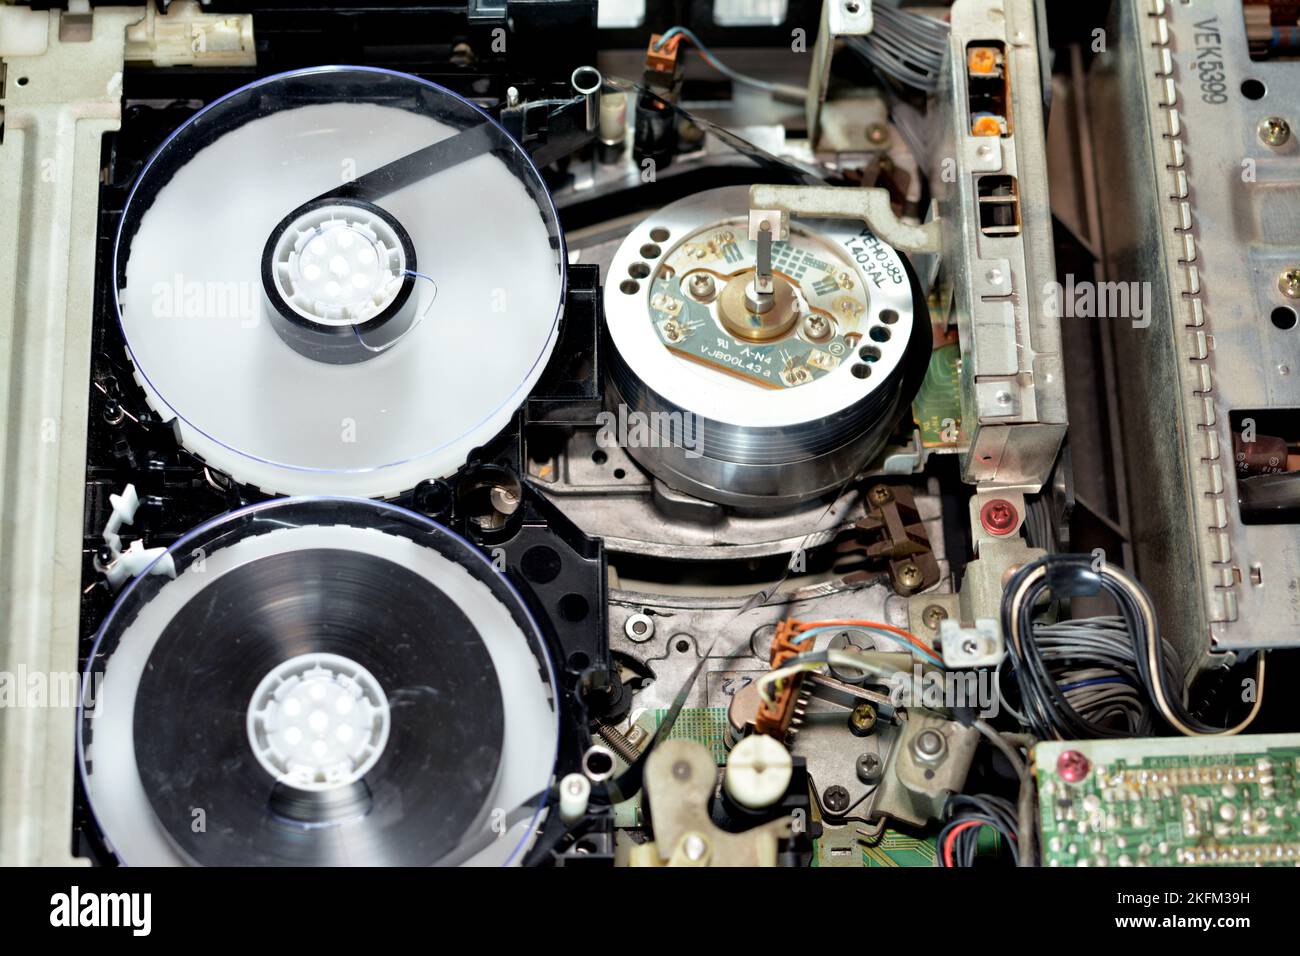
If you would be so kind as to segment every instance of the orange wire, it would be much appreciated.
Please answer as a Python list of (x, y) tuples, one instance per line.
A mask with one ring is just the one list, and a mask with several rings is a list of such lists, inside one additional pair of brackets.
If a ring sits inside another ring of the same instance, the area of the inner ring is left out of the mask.
[(935, 651), (914, 635), (905, 630), (886, 623), (864, 620), (831, 620), (808, 622), (797, 622), (796, 630), (801, 631), (816, 627), (832, 626), (845, 627), (867, 627), (878, 628), (899, 635), (928, 654), (937, 656)]

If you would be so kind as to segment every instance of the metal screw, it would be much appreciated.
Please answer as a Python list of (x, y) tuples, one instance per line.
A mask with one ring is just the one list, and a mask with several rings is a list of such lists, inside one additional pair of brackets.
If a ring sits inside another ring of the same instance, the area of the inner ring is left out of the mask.
[(940, 627), (940, 622), (948, 617), (947, 611), (941, 605), (928, 605), (922, 612), (923, 625), (932, 630), (936, 630)]
[(1004, 536), (1013, 532), (1019, 523), (1018, 511), (1012, 503), (1004, 499), (991, 499), (981, 507), (979, 515), (981, 524), (985, 531), (996, 536)]
[(871, 489), (870, 494), (871, 499), (877, 503), (885, 503), (892, 499), (892, 493), (888, 487), (883, 485), (877, 485)]
[(1080, 782), (1086, 778), (1091, 768), (1090, 762), (1086, 756), (1077, 750), (1066, 750), (1059, 755), (1057, 763), (1057, 772), (1061, 779), (1069, 783), (1075, 783)]
[(836, 814), (841, 813), (849, 808), (850, 796), (846, 788), (839, 785), (834, 785), (827, 788), (822, 795), (823, 806), (828, 812)]
[(870, 784), (878, 781), (882, 773), (883, 768), (882, 761), (876, 753), (864, 753), (857, 758), (856, 771), (858, 778), (864, 783)]
[(716, 289), (714, 280), (712, 276), (706, 273), (697, 273), (691, 276), (689, 283), (691, 293), (698, 298), (705, 299), (709, 299), (714, 296)]
[(703, 858), (707, 852), (708, 848), (707, 841), (700, 835), (696, 833), (690, 833), (685, 837), (683, 847), (685, 856), (693, 862), (697, 862)]
[(916, 756), (927, 762), (935, 762), (942, 757), (946, 749), (946, 741), (944, 737), (939, 731), (932, 729), (921, 731), (914, 742), (913, 747)]
[(877, 722), (877, 713), (874, 707), (869, 703), (864, 702), (855, 706), (850, 716), (849, 724), (851, 732), (858, 736), (868, 736), (874, 729)]
[(914, 589), (920, 586), (923, 582), (923, 574), (919, 567), (913, 563), (909, 562), (899, 567), (897, 572), (899, 583), (903, 586), (909, 589)]
[(866, 132), (867, 140), (874, 145), (882, 145), (889, 141), (889, 130), (884, 124), (878, 123), (874, 123), (869, 125)]
[(1273, 148), (1278, 148), (1286, 144), (1291, 136), (1291, 129), (1287, 121), (1279, 117), (1267, 117), (1261, 121), (1258, 127), (1259, 136), (1263, 143)]
[(1300, 268), (1290, 268), (1283, 271), (1279, 279), (1279, 289), (1283, 295), (1289, 298), (1300, 298)]
[(803, 324), (803, 331), (806, 337), (813, 340), (823, 340), (829, 337), (832, 331), (829, 321), (822, 315), (814, 313), (806, 317)]

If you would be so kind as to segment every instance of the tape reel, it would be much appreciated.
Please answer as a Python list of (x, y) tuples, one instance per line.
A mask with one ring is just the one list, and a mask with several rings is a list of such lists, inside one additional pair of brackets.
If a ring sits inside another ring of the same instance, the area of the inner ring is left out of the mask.
[(145, 575), (134, 580), (103, 624), (90, 659), (78, 741), (82, 779), (95, 819), (119, 861), (131, 865), (414, 865), (518, 862), (554, 771), (558, 737), (555, 678), (540, 636), (522, 601), (480, 553), (446, 529), (395, 506), (364, 500), (290, 497), (233, 512), (196, 529), (169, 549), (177, 575)]
[(551, 198), (526, 153), (484, 113), (446, 89), (411, 76), (369, 68), (328, 66), (260, 80), (212, 103), (173, 133), (147, 164), (127, 201), (114, 252), (116, 303), (126, 347), (150, 406), (163, 420), (174, 420), (183, 446), (217, 469), (271, 493), (393, 496), (429, 477), (445, 476), (506, 425), (541, 374), (555, 344), (565, 284), (565, 248)]

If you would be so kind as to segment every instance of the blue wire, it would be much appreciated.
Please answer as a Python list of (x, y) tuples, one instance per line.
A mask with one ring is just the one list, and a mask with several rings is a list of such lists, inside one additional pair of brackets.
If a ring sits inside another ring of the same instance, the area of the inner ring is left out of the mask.
[(656, 50), (660, 50), (671, 39), (675, 36), (680, 34), (685, 35), (698, 47), (700, 46), (697, 39), (687, 29), (680, 26), (672, 26), (662, 34), (659, 41), (656, 45)]
[(1120, 684), (1131, 687), (1135, 686), (1132, 682), (1121, 677), (1099, 677), (1081, 681), (1068, 685), (1060, 685), (1058, 689), (1063, 692), (1069, 691), (1090, 686), (1095, 686), (1107, 684)]
[(910, 651), (929, 660), (939, 666), (943, 666), (942, 661), (935, 656), (924, 651), (894, 633), (882, 629), (861, 625), (844, 626), (840, 625), (823, 625), (805, 630), (791, 638), (792, 643), (799, 643), (809, 636), (820, 633), (831, 632), (841, 633), (850, 630), (864, 630), (892, 640), (904, 642)]

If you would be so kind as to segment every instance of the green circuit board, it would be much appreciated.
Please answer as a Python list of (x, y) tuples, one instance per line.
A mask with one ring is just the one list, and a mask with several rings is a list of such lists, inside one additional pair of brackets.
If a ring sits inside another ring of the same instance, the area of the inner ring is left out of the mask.
[[(711, 317), (710, 306), (692, 300), (683, 295), (676, 277), (659, 279), (654, 282), (651, 299), (651, 315), (659, 340), (668, 348), (683, 357), (767, 388), (791, 388), (814, 381), (834, 371), (852, 351), (854, 344), (862, 337), (855, 332), (849, 337), (838, 334), (832, 339), (819, 345), (793, 337), (783, 337), (779, 343), (769, 344), (743, 341), (735, 337)], [(841, 303), (843, 308), (863, 308), (842, 293), (838, 300), (829, 293), (822, 298)]]
[(921, 433), (922, 444), (928, 448), (956, 446), (961, 444), (960, 348), (956, 342), (936, 347), (931, 355), (926, 375), (913, 403), (913, 416)]
[(934, 866), (936, 862), (936, 844), (933, 836), (918, 836), (887, 828), (877, 839), (866, 841), (858, 838), (855, 825), (825, 829), (822, 837), (814, 842), (815, 851), (813, 865), (817, 867), (865, 867), (869, 868), (924, 867)]
[(1300, 734), (1225, 738), (1183, 738), (1039, 743), (1034, 754), (1039, 799), (1043, 864), (1049, 866), (1167, 866), (1300, 865)]
[[(695, 740), (705, 745), (711, 752), (717, 765), (722, 767), (726, 761), (726, 753), (725, 737), (727, 730), (727, 708), (721, 707), (688, 708), (683, 708), (666, 739), (685, 738)], [(666, 709), (654, 711), (653, 727), (656, 731), (670, 712)]]

